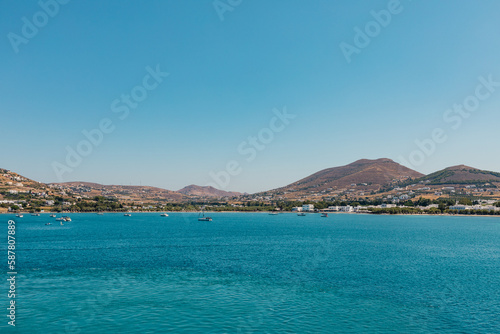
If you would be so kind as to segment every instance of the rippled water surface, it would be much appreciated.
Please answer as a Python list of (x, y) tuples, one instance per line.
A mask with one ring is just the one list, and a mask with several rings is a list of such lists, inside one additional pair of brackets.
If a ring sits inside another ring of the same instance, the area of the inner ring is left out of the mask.
[[(46, 215), (16, 219), (17, 303), (16, 329), (7, 325), (7, 316), (1, 315), (0, 332), (25, 333), (152, 333), (156, 332), (199, 333), (378, 333), (500, 333), (500, 218), (483, 217), (382, 216), (335, 214), (326, 219), (314, 214), (301, 218), (293, 214), (268, 215), (264, 214), (213, 213), (213, 222), (198, 222), (195, 214), (171, 214), (166, 218), (156, 214), (119, 215), (73, 214), (73, 221), (63, 225), (44, 225), (53, 219)], [(0, 238), (6, 263), (7, 220), (14, 216), (2, 215)], [(0, 292), (3, 310), (7, 307), (7, 283), (3, 280)]]

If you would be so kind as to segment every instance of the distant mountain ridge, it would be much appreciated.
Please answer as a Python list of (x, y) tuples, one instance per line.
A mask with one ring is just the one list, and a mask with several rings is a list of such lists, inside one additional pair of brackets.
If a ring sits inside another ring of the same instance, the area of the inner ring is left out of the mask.
[(55, 183), (49, 184), (53, 186), (60, 186), (71, 189), (74, 193), (96, 196), (112, 196), (124, 199), (128, 198), (131, 200), (139, 200), (143, 199), (152, 200), (156, 199), (160, 200), (181, 201), (186, 199), (185, 195), (177, 192), (161, 188), (149, 186), (125, 185), (106, 185), (90, 182), (72, 181), (74, 182)]
[(187, 195), (203, 197), (237, 197), (242, 195), (242, 193), (236, 192), (230, 192), (217, 189), (210, 186), (189, 185), (177, 191), (179, 193)]
[(500, 182), (500, 173), (491, 171), (481, 170), (476, 168), (463, 165), (449, 167), (444, 169), (430, 174), (418, 179), (418, 181), (427, 181), (427, 183), (433, 185), (456, 184), (472, 184), (477, 183)]
[(325, 169), (279, 189), (280, 190), (285, 190), (306, 191), (312, 189), (321, 190), (331, 188), (344, 188), (353, 185), (360, 185), (372, 190), (377, 189), (396, 181), (421, 178), (425, 175), (399, 164), (389, 159), (384, 158), (374, 160), (362, 159), (347, 165)]
[[(304, 199), (338, 193), (360, 196), (375, 195), (379, 193), (419, 183), (432, 186), (432, 191), (441, 189), (443, 185), (475, 185), (488, 188), (500, 188), (500, 173), (496, 172), (483, 170), (463, 165), (454, 166), (426, 175), (401, 165), (389, 159), (384, 158), (375, 160), (362, 159), (344, 166), (328, 168), (315, 173), (283, 187), (259, 193), (253, 195), (264, 196), (275, 195), (298, 199)], [(197, 198), (221, 198), (232, 199), (240, 196), (244, 200), (247, 194), (221, 190), (208, 186), (189, 185), (177, 191), (148, 186), (139, 186), (105, 185), (88, 182), (73, 182), (45, 184), (30, 179), (10, 171), (0, 168), (0, 200), (7, 198), (8, 194), (28, 192), (59, 194), (68, 192), (85, 197), (99, 196), (114, 197), (122, 201), (155, 202), (185, 202)]]

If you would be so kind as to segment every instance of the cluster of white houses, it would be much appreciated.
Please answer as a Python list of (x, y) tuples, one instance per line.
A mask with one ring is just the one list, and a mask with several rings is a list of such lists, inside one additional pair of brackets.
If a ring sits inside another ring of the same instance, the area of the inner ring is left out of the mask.
[(500, 207), (498, 207), (491, 205), (484, 206), (480, 205), (465, 205), (457, 204), (453, 206), (450, 206), (449, 209), (452, 210), (462, 211), (469, 210), (479, 210), (496, 211), (500, 211)]
[[(350, 205), (344, 206), (330, 206), (326, 209), (316, 210), (315, 209), (313, 204), (306, 204), (301, 207), (293, 207), (292, 210), (294, 212), (313, 212), (317, 211), (326, 212), (356, 212), (362, 210), (366, 210), (366, 207), (356, 206), (358, 207), (348, 206)], [(390, 205), (388, 204), (383, 204), (386, 205)]]
[[(387, 204), (386, 203), (376, 206), (356, 206), (356, 207), (348, 205), (344, 206), (330, 206), (326, 209), (316, 210), (315, 209), (313, 204), (306, 204), (301, 207), (293, 207), (292, 210), (294, 212), (313, 212), (317, 211), (322, 212), (363, 212), (370, 208), (393, 208), (398, 206), (395, 204)], [(457, 204), (449, 207), (450, 210), (455, 210), (459, 211), (468, 210), (481, 210), (496, 211), (500, 211), (500, 207), (497, 207), (493, 205), (463, 205)], [(417, 208), (424, 210), (428, 210), (432, 208), (438, 208), (438, 204), (432, 204), (428, 206), (422, 206)]]

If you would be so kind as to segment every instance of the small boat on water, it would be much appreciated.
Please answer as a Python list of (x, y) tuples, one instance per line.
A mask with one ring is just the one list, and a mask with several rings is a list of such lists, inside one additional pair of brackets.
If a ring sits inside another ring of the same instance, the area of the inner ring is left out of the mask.
[(70, 217), (66, 216), (61, 217), (63, 218), (63, 221), (70, 222), (72, 221)]
[(124, 216), (126, 216), (130, 217), (131, 215), (131, 213), (125, 213)]
[(45, 225), (52, 225), (50, 222), (49, 223), (45, 223)]
[(270, 212), (269, 215), (277, 215), (280, 213), (276, 212)]
[[(198, 220), (199, 221), (207, 221), (211, 222), (212, 220), (212, 218), (207, 216), (205, 216), (205, 207), (203, 207), (202, 210), (199, 215)], [(201, 214), (201, 218), (200, 216)]]
[(323, 213), (322, 212), (321, 217), (328, 217), (328, 213)]
[(31, 216), (40, 216), (40, 214), (38, 213), (35, 213), (31, 214)]
[(97, 215), (103, 215), (103, 213), (102, 212), (98, 212)]
[(167, 217), (170, 216), (166, 213), (162, 213), (161, 216), (163, 217)]
[(21, 214), (16, 214), (16, 217), (21, 218), (25, 217)]
[(300, 216), (306, 216), (306, 214), (302, 212), (301, 212), (296, 215)]
[(56, 216), (56, 214), (51, 214), (50, 217), (55, 218)]
[(62, 221), (61, 220), (60, 224), (62, 227), (64, 225)]

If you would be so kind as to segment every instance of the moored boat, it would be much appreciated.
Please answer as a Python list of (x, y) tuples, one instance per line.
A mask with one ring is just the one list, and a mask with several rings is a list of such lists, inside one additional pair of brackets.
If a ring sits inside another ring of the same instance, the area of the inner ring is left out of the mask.
[[(205, 207), (202, 207), (202, 210), (199, 215), (198, 220), (199, 221), (210, 221), (211, 223), (212, 219), (213, 218), (206, 216), (205, 215)], [(200, 216), (201, 214), (201, 218)]]

